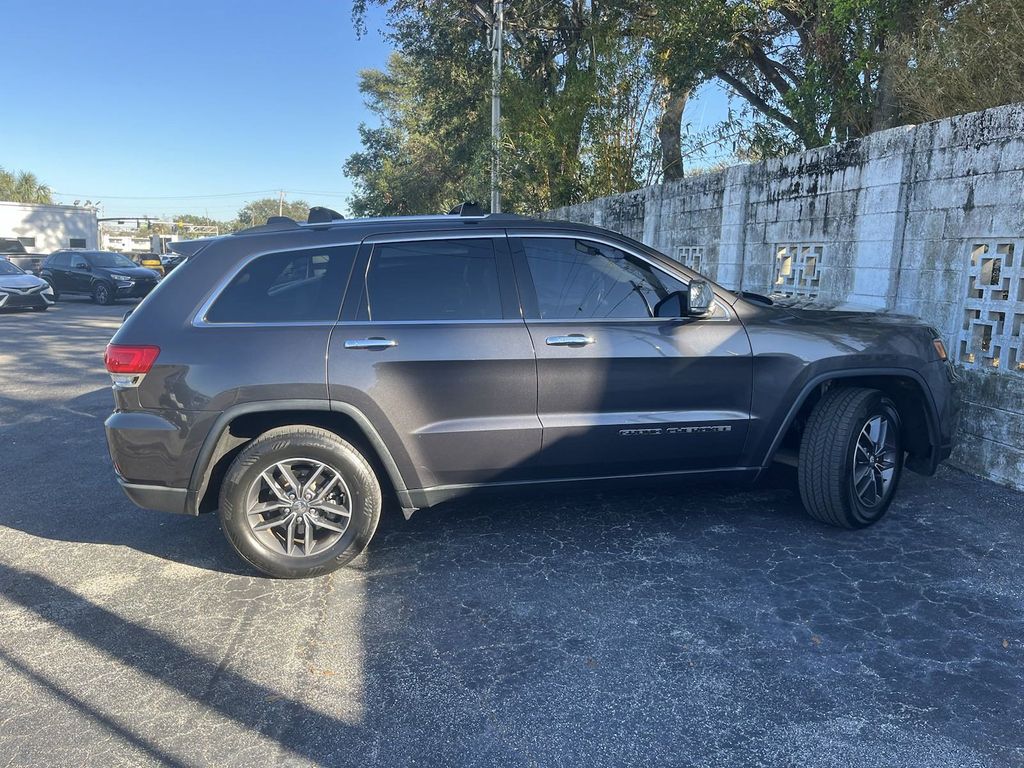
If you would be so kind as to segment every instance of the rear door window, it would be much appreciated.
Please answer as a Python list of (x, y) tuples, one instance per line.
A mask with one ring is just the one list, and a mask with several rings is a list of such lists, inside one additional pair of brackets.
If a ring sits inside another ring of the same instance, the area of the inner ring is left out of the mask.
[(245, 266), (221, 293), (207, 312), (204, 320), (210, 323), (254, 323), (333, 322), (337, 319), (346, 284), (354, 262), (357, 246), (348, 245), (324, 249), (282, 252), (260, 256)]
[(497, 258), (492, 239), (488, 238), (449, 239), (375, 244), (366, 273), (365, 294), (360, 319), (377, 322), (398, 321), (473, 321), (503, 319)]

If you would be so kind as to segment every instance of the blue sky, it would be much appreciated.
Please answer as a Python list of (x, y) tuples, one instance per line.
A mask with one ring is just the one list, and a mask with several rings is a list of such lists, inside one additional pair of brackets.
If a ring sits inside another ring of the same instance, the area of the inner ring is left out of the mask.
[[(204, 0), (177, 0), (172, 4), (143, 1), (4, 0), (4, 53), (0, 96), (4, 105), (0, 128), (0, 167), (33, 171), (56, 192), (58, 202), (101, 200), (104, 215), (159, 215), (190, 212), (229, 219), (247, 201), (285, 190), (290, 197), (341, 208), (352, 187), (340, 170), (344, 159), (359, 148), (357, 125), (368, 117), (356, 85), (359, 69), (384, 66), (389, 50), (381, 34), (382, 17), (378, 11), (371, 15), (368, 34), (360, 41), (353, 31), (348, 0)], [(714, 91), (689, 106), (686, 119), (701, 123), (722, 112), (723, 97)]]

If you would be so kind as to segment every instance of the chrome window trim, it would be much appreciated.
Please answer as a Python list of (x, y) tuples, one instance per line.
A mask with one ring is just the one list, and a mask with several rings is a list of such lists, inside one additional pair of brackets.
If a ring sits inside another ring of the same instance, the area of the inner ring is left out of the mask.
[[(348, 241), (316, 246), (308, 246), (292, 249), (271, 249), (255, 252), (247, 256), (242, 260), (218, 282), (193, 316), (191, 324), (194, 327), (215, 328), (246, 327), (301, 327), (334, 326), (337, 321), (246, 322), (211, 322), (206, 319), (207, 313), (222, 293), (241, 271), (254, 261), (265, 256), (285, 254), (300, 254), (311, 251), (320, 252), (325, 250), (353, 246), (357, 248), (361, 245), (361, 241)], [(358, 260), (358, 252), (355, 259)]]
[[(662, 265), (653, 262), (645, 256), (610, 238), (585, 232), (570, 234), (566, 232), (540, 232), (527, 234), (521, 230), (507, 235), (511, 239), (537, 238), (594, 241), (615, 248), (628, 254), (648, 265), (651, 269), (659, 271), (688, 286), (693, 278), (683, 273), (675, 274)], [(578, 323), (585, 322), (635, 322), (654, 321), (663, 322), (680, 318), (568, 318), (564, 319), (552, 318), (529, 319), (529, 323), (540, 322)], [(731, 322), (734, 318), (732, 311), (728, 304), (719, 296), (718, 292), (714, 292), (716, 305), (724, 312), (725, 317), (705, 317), (695, 316), (691, 319), (707, 322)]]

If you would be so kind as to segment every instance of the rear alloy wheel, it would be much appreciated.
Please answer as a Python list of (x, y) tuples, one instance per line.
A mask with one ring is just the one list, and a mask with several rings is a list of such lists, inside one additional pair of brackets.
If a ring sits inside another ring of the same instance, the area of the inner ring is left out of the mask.
[(310, 425), (272, 429), (246, 446), (228, 469), (220, 492), (220, 517), (227, 538), (245, 560), (268, 575), (283, 578), (300, 578), (325, 574), (349, 562), (367, 546), (376, 528), (381, 509), (381, 493), (377, 478), (366, 460), (355, 448), (333, 433)]
[(902, 471), (904, 455), (899, 414), (893, 402), (879, 390), (856, 388), (836, 388), (828, 391), (812, 412), (802, 439), (798, 468), (799, 488), (804, 506), (813, 517), (833, 525), (850, 528), (865, 527), (878, 521), (886, 512), (893, 499)]
[(94, 289), (93, 294), (93, 298), (96, 303), (102, 305), (108, 305), (113, 303), (114, 299), (114, 295), (110, 287), (105, 283), (99, 283)]

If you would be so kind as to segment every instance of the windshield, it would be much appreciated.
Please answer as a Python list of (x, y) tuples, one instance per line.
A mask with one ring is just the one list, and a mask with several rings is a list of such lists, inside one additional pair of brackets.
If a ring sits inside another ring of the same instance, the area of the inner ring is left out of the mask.
[(110, 252), (95, 252), (87, 254), (86, 258), (92, 266), (104, 268), (116, 267), (120, 268), (129, 267), (135, 267), (138, 265), (121, 254)]
[(0, 275), (16, 275), (25, 274), (22, 270), (10, 262), (0, 258)]
[(22, 254), (26, 253), (24, 246), (21, 242), (16, 239), (4, 238), (0, 238), (0, 252)]

